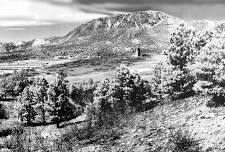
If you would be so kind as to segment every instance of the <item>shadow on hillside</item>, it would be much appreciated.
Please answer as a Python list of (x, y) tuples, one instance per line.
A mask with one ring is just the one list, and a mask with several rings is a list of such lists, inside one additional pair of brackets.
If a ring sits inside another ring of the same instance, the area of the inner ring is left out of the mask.
[(130, 65), (136, 62), (142, 61), (146, 59), (146, 57), (136, 57), (120, 56), (122, 57), (104, 58), (97, 58), (85, 59), (81, 59), (79, 60), (66, 63), (57, 65), (53, 65), (53, 66), (47, 68), (48, 71), (53, 72), (60, 70), (65, 71), (71, 71), (71, 69), (82, 67), (88, 68), (92, 68), (93, 70), (98, 72), (100, 71), (102, 72), (115, 69), (117, 67), (121, 64), (125, 64), (129, 66)]
[(6, 98), (2, 98), (1, 97), (0, 102), (13, 102), (17, 99), (14, 97), (8, 97)]

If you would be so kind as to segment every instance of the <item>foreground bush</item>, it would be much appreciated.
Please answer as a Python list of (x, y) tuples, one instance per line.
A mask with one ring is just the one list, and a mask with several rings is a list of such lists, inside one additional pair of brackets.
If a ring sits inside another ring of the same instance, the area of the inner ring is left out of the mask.
[(6, 110), (6, 107), (4, 105), (0, 104), (0, 119), (6, 119), (10, 116), (9, 115)]
[(172, 131), (170, 134), (169, 139), (170, 145), (171, 143), (169, 150), (170, 148), (171, 152), (202, 152), (202, 150), (199, 144), (199, 140), (196, 140), (192, 135), (190, 131), (186, 130), (184, 130), (180, 129), (176, 131)]

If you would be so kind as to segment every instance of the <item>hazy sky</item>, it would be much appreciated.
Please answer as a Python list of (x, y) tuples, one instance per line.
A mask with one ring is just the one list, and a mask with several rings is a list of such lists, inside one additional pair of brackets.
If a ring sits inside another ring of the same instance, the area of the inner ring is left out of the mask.
[(92, 19), (122, 12), (129, 12), (143, 10), (159, 10), (172, 15), (188, 20), (204, 19), (225, 20), (225, 0), (0, 0), (0, 41), (19, 40), (27, 40), (35, 38), (54, 36), (62, 36), (77, 26)]

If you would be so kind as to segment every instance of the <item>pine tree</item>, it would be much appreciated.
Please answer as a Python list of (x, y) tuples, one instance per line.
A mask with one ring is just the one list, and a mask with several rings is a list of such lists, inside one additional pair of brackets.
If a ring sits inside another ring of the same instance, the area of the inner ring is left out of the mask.
[(106, 115), (110, 113), (112, 110), (110, 102), (108, 101), (109, 99), (109, 91), (108, 93), (109, 89), (110, 81), (109, 79), (106, 79), (102, 81), (98, 86), (94, 92), (94, 103), (93, 103), (95, 110), (95, 114), (97, 115), (100, 122), (101, 123), (103, 123), (103, 120), (106, 119)]
[(195, 30), (190, 27), (183, 24), (180, 24), (178, 28), (171, 34), (170, 43), (169, 49), (164, 52), (168, 57), (167, 61), (163, 63), (159, 63), (156, 67), (154, 71), (153, 84), (153, 90), (156, 97), (160, 98), (164, 98), (169, 96), (173, 98), (183, 98), (192, 95), (194, 91), (193, 91), (192, 87), (196, 81), (189, 68), (189, 65), (196, 63), (196, 56), (200, 53), (200, 49), (205, 46), (207, 41), (211, 36), (207, 33), (205, 34), (199, 33)]
[(47, 92), (48, 94), (48, 98), (51, 108), (52, 108), (51, 115), (53, 115), (56, 122), (57, 127), (59, 127), (60, 122), (73, 116), (74, 114), (74, 109), (73, 105), (69, 102), (69, 95), (68, 82), (66, 79), (67, 75), (64, 73), (58, 73), (56, 81), (51, 85), (50, 86)]
[(206, 46), (202, 48), (200, 53), (197, 59), (196, 67), (197, 67), (201, 70), (198, 70), (196, 74), (199, 81), (195, 84), (194, 89), (195, 91), (200, 93), (204, 95), (208, 95), (212, 97), (212, 100), (210, 101), (212, 105), (208, 105), (211, 106), (225, 105), (225, 47), (224, 38), (225, 34), (224, 32), (220, 33), (217, 33), (216, 30), (213, 34), (213, 36), (210, 41), (206, 44)]
[(25, 70), (21, 70), (23, 71), (15, 71), (11, 74), (2, 79), (1, 78), (0, 85), (0, 92), (2, 97), (3, 95), (6, 99), (6, 96), (10, 95), (11, 96), (18, 96), (22, 91), (23, 93), (24, 88), (29, 85), (29, 79), (28, 81), (27, 71)]
[(171, 34), (170, 40), (170, 44), (169, 48), (165, 53), (168, 55), (170, 64), (171, 64), (176, 67), (177, 67), (181, 70), (186, 67), (189, 62), (193, 61), (193, 60), (198, 52), (197, 48), (196, 47), (196, 43), (200, 40), (196, 40), (197, 36), (196, 31), (193, 29), (183, 24), (180, 24), (176, 30)]
[(110, 102), (111, 102), (114, 109), (122, 112), (122, 113), (131, 108), (131, 110), (133, 109), (137, 109), (137, 107), (139, 107), (145, 99), (144, 94), (146, 93), (138, 92), (141, 94), (137, 95), (138, 91), (144, 91), (144, 89), (139, 87), (143, 87), (145, 86), (141, 84), (141, 80), (142, 81), (139, 75), (131, 72), (126, 66), (122, 65), (116, 70), (116, 72), (111, 81), (108, 93), (109, 93), (110, 97)]
[(42, 123), (46, 124), (46, 118), (48, 114), (49, 109), (50, 111), (50, 106), (47, 99), (47, 95), (48, 83), (46, 79), (42, 78), (39, 78), (39, 77), (35, 79), (33, 85), (34, 91), (33, 89), (34, 95), (34, 99), (33, 99), (36, 103), (35, 107), (38, 112), (40, 112), (40, 114), (38, 115), (40, 115), (42, 119)]
[(27, 123), (29, 126), (32, 122), (32, 120), (35, 120), (37, 114), (35, 110), (35, 104), (36, 104), (33, 99), (34, 95), (32, 90), (33, 88), (29, 86), (30, 87), (26, 87), (18, 99), (18, 100), (20, 104), (19, 111), (21, 118), (22, 122), (24, 117), (25, 118), (27, 122)]

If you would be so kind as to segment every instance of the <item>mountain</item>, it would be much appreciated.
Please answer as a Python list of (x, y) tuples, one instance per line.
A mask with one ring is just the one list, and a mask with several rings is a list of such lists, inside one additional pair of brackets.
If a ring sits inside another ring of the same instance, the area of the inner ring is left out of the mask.
[(124, 54), (132, 54), (134, 50), (138, 47), (144, 48), (149, 51), (159, 51), (166, 48), (169, 42), (169, 34), (172, 28), (173, 28), (182, 20), (164, 13), (156, 11), (140, 11), (140, 12), (120, 14), (102, 18), (95, 19), (76, 28), (63, 37), (55, 37), (43, 39), (37, 39), (27, 42), (14, 50), (13, 53), (21, 52), (26, 58), (52, 58), (59, 55), (67, 55), (79, 57), (85, 57), (114, 56)]
[(151, 11), (144, 11), (138, 12), (125, 14), (121, 14), (103, 18), (96, 19), (82, 25), (70, 32), (65, 36), (60, 39), (60, 43), (62, 47), (66, 47), (71, 46), (68, 52), (83, 52), (92, 56), (107, 51), (112, 54), (125, 53), (130, 53), (138, 46), (146, 48), (159, 49), (165, 48), (169, 41), (169, 32), (174, 26), (176, 24), (181, 21), (180, 19), (173, 17), (161, 12)]
[[(62, 37), (55, 37), (39, 39), (35, 39), (30, 41), (21, 43), (21, 46), (11, 42), (5, 44), (1, 44), (0, 51), (0, 62), (10, 59), (10, 60), (21, 60), (33, 58), (53, 58), (56, 56), (68, 56), (75, 57), (80, 59), (89, 58), (109, 57), (125, 55), (128, 56), (134, 53), (134, 50), (138, 47), (148, 53), (156, 52), (160, 52), (168, 46), (169, 42), (170, 33), (180, 22), (185, 22), (199, 30), (206, 30), (218, 28), (224, 28), (225, 23), (221, 21), (212, 21), (204, 20), (187, 22), (159, 11), (141, 11), (137, 12), (120, 14), (102, 18), (95, 19), (74, 29), (64, 36)], [(5, 51), (5, 48), (9, 49), (11, 51)], [(1, 52), (4, 52), (3, 56)]]

